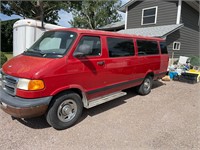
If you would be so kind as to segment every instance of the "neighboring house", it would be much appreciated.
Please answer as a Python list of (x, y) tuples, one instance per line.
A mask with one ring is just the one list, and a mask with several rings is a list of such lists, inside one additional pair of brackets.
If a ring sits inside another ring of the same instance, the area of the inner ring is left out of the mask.
[(112, 23), (102, 27), (98, 28), (99, 30), (112, 31), (118, 31), (124, 29), (125, 29), (125, 22), (123, 21), (118, 22)]
[[(199, 44), (199, 1), (195, 0), (186, 1), (182, 0), (176, 0), (172, 1), (164, 0), (145, 0), (141, 1), (137, 0), (131, 0), (119, 9), (119, 10), (126, 13), (125, 24), (125, 29), (120, 31), (121, 33), (134, 34), (146, 36), (151, 36), (165, 38), (167, 42), (170, 57), (172, 57), (172, 51), (174, 51), (174, 57), (178, 58), (180, 56), (187, 56), (200, 55)], [(104, 29), (107, 30), (109, 29)]]

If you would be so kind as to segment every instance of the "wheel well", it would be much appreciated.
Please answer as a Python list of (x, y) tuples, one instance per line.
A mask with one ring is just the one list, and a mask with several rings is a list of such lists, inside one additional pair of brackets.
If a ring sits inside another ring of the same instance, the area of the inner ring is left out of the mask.
[(146, 77), (148, 76), (152, 77), (152, 80), (154, 78), (154, 74), (155, 73), (151, 72), (147, 74)]
[(81, 98), (83, 98), (82, 91), (80, 89), (72, 88), (73, 89), (68, 89), (60, 92), (53, 96), (53, 98), (58, 97), (62, 94), (64, 93), (71, 92), (77, 93)]
[(55, 100), (56, 99), (62, 95), (62, 94), (72, 92), (77, 93), (81, 98), (82, 99), (83, 99), (83, 95), (81, 90), (80, 89), (72, 88), (73, 89), (68, 89), (60, 92), (55, 95), (54, 95), (49, 104), (48, 109), (54, 104)]
[(72, 91), (76, 93), (82, 98), (83, 98), (82, 91), (79, 89), (73, 88), (66, 91)]

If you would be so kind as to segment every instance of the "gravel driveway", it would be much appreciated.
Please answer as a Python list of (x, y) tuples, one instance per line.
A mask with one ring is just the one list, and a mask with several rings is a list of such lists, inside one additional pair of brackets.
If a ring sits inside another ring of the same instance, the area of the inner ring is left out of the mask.
[(83, 115), (79, 122), (74, 126), (66, 130), (58, 131), (49, 126), (43, 117), (26, 120), (12, 120), (12, 118), (1, 110), (0, 111), (0, 149), (3, 150), (17, 149), (26, 150), (51, 150), (61, 149), (70, 150), (105, 149), (118, 149), (155, 150), (153, 149), (166, 150), (174, 149), (181, 150), (200, 149), (200, 107), (200, 83), (196, 84), (189, 84), (172, 81), (163, 83), (156, 80), (152, 92), (146, 96), (137, 95), (132, 89), (127, 90), (128, 94), (125, 96), (104, 104), (98, 106), (88, 110), (84, 110)]

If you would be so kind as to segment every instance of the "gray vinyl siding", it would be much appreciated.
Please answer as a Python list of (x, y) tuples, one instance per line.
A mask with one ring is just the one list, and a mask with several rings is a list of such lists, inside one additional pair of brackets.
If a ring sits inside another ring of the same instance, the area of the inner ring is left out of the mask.
[[(156, 0), (152, 0), (150, 1), (140, 1), (136, 2), (130, 6), (128, 7), (128, 11), (127, 20), (128, 18), (127, 28), (137, 28), (155, 26), (168, 25), (172, 24), (176, 24), (177, 10), (178, 1), (166, 1)], [(150, 7), (155, 7), (153, 6), (158, 6), (157, 21), (157, 23), (153, 25), (141, 25), (142, 15), (142, 9)]]
[(195, 56), (200, 56), (199, 41), (199, 28), (198, 23), (199, 17), (199, 13), (191, 7), (184, 2), (183, 1), (182, 5), (181, 22), (185, 25), (181, 29), (171, 34), (167, 37), (167, 43), (169, 44), (168, 49), (171, 57), (172, 50), (172, 46), (174, 41), (182, 42), (181, 43), (180, 51), (175, 51), (175, 57), (177, 58), (180, 56), (192, 56), (197, 55)]

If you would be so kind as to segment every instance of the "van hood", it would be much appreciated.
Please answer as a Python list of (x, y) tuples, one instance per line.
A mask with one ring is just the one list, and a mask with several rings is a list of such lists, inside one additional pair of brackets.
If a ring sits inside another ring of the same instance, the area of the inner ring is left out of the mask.
[(46, 68), (50, 66), (48, 65), (57, 59), (46, 58), (36, 57), (22, 55), (18, 55), (5, 63), (2, 68), (4, 73), (5, 73), (12, 76), (22, 78), (27, 78), (32, 79), (34, 75), (35, 76), (39, 76), (39, 74)]

